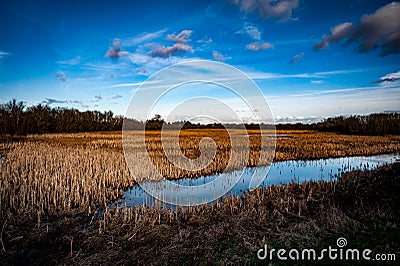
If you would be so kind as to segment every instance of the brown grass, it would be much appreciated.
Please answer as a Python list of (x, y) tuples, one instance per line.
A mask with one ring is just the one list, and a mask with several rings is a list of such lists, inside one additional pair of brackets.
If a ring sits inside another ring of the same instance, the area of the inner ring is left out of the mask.
[(73, 210), (78, 211), (88, 211), (115, 199), (122, 193), (122, 189), (132, 186), (134, 182), (127, 169), (122, 153), (109, 150), (103, 150), (87, 149), (80, 147), (65, 146), (58, 144), (50, 144), (43, 142), (10, 143), (7, 148), (11, 151), (7, 153), (1, 169), (1, 180), (0, 211), (8, 210), (15, 213), (30, 214), (37, 212), (40, 216), (44, 213), (54, 214), (59, 213), (68, 213)]
[[(396, 135), (380, 136), (345, 135), (333, 133), (329, 133), (305, 130), (276, 130), (277, 137), (275, 161), (317, 159), (347, 156), (368, 155), (397, 152), (400, 150), (400, 136)], [(97, 149), (102, 148), (122, 151), (122, 132), (97, 132), (95, 133), (56, 134), (32, 135), (28, 137), (29, 140), (36, 141), (42, 141), (48, 143), (59, 143), (63, 145)], [(198, 145), (200, 139), (206, 136), (213, 138), (216, 142), (219, 149), (229, 154), (230, 144), (229, 136), (225, 130), (215, 129), (207, 129), (205, 130), (182, 130), (180, 136), (180, 142), (182, 151), (190, 158), (196, 158), (199, 154)], [(259, 131), (255, 130), (248, 130), (252, 154), (248, 165), (257, 165), (256, 152), (260, 147), (260, 140)], [(159, 142), (159, 131), (148, 131), (146, 137), (149, 142)], [(237, 131), (238, 135), (246, 133)], [(221, 157), (228, 157), (226, 154)]]
[[(117, 132), (99, 132), (94, 133), (31, 135), (23, 142), (1, 144), (0, 150), (6, 151), (4, 160), (0, 172), (0, 184), (1, 188), (0, 203), (0, 212), (9, 211), (20, 214), (41, 216), (47, 212), (52, 215), (75, 212), (92, 213), (95, 208), (104, 206), (122, 194), (123, 190), (135, 184), (135, 177), (130, 175), (122, 152), (121, 133)], [(365, 155), (394, 152), (398, 152), (400, 148), (400, 136), (377, 137), (340, 135), (331, 133), (320, 133), (309, 131), (278, 131), (275, 161), (294, 159), (311, 159), (344, 156)], [(180, 137), (181, 148), (188, 157), (195, 158), (199, 155), (198, 143), (202, 137), (208, 136), (214, 139), (217, 144), (217, 155), (213, 162), (206, 168), (199, 171), (190, 172), (175, 168), (169, 163), (160, 147), (158, 132), (148, 132), (146, 136), (149, 153), (162, 175), (172, 178), (191, 176), (205, 175), (223, 171), (230, 154), (229, 136), (225, 131), (217, 130), (188, 130), (181, 132)], [(248, 165), (253, 166), (258, 163), (258, 152), (260, 148), (260, 137), (257, 131), (249, 131), (251, 148), (250, 157)], [(235, 134), (239, 136), (246, 132), (237, 131)]]
[[(383, 228), (392, 228), (393, 218), (396, 228), (398, 219), (394, 211), (399, 182), (388, 179), (384, 182), (379, 178), (385, 174), (375, 175), (371, 186), (366, 179), (348, 178), (338, 183), (312, 182), (302, 185), (291, 185), (258, 189), (242, 198), (230, 197), (212, 206), (192, 207), (175, 211), (140, 206), (132, 208), (110, 210), (106, 208), (103, 216), (100, 209), (119, 196), (127, 188), (135, 184), (135, 177), (130, 175), (123, 155), (120, 131), (91, 133), (35, 135), (28, 136), (24, 141), (0, 144), (0, 149), (4, 159), (0, 172), (0, 247), (4, 256), (0, 258), (0, 263), (27, 262), (49, 263), (48, 259), (56, 259), (52, 263), (80, 264), (126, 262), (159, 264), (165, 261), (170, 263), (195, 262), (200, 258), (202, 262), (223, 264), (234, 261), (250, 264), (254, 258), (255, 250), (268, 241), (278, 241), (278, 245), (286, 246), (295, 243), (315, 243), (316, 239), (323, 239), (333, 232), (361, 228), (371, 228), (379, 232)], [(400, 136), (371, 137), (367, 136), (351, 136), (309, 131), (278, 131), (275, 160), (308, 159), (400, 152)], [(194, 159), (199, 156), (199, 140), (205, 136), (212, 137), (217, 144), (217, 156), (211, 166), (190, 175), (209, 174), (224, 170), (231, 148), (228, 134), (220, 130), (187, 130), (180, 133), (180, 148), (187, 157)], [(187, 172), (170, 167), (161, 149), (158, 132), (147, 132), (147, 147), (154, 163), (158, 163), (160, 171), (170, 178), (188, 176)], [(260, 138), (257, 131), (249, 131), (251, 149), (248, 165), (255, 166), (259, 161)], [(246, 132), (237, 131), (233, 137), (242, 135)], [(365, 225), (368, 216), (373, 221)], [(382, 216), (384, 226), (379, 228)]]
[[(8, 254), (0, 262), (23, 263), (47, 263), (51, 260), (56, 264), (154, 264), (158, 265), (171, 264), (261, 264), (270, 261), (259, 261), (256, 257), (257, 250), (267, 244), (272, 248), (311, 248), (320, 249), (335, 246), (337, 237), (345, 237), (352, 248), (368, 248), (376, 252), (381, 252), (400, 254), (398, 242), (399, 203), (399, 164), (377, 170), (363, 172), (357, 171), (346, 174), (336, 182), (311, 182), (304, 184), (294, 184), (258, 189), (247, 194), (243, 198), (233, 197), (225, 198), (222, 202), (211, 206), (193, 207), (186, 210), (180, 209), (176, 211), (158, 209), (141, 206), (134, 208), (107, 210), (101, 219), (93, 220), (93, 215), (71, 217), (60, 219), (50, 217), (35, 227), (11, 217), (5, 226), (3, 239), (5, 248)], [(88, 227), (81, 226), (89, 223)], [(3, 224), (5, 219), (0, 219)]]

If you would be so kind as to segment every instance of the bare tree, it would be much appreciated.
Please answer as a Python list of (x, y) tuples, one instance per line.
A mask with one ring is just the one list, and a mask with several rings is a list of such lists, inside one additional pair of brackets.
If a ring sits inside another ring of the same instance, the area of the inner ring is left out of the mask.
[(5, 110), (8, 115), (7, 124), (8, 128), (8, 132), (12, 135), (21, 133), (21, 129), (23, 113), (25, 106), (23, 102), (17, 102), (16, 99), (12, 99), (12, 100), (5, 104)]

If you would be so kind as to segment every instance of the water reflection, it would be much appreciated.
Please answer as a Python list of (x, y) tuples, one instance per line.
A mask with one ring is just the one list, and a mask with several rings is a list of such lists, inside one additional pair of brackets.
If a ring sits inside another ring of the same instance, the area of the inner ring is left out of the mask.
[[(263, 187), (273, 185), (279, 185), (294, 182), (302, 183), (312, 180), (323, 180), (327, 181), (334, 180), (343, 173), (358, 169), (362, 170), (372, 169), (382, 165), (395, 162), (397, 154), (386, 154), (384, 155), (349, 157), (302, 161), (303, 160), (296, 161), (292, 160), (290, 161), (276, 162), (271, 165), (270, 170), (267, 177), (261, 185)], [(135, 186), (125, 192), (123, 197), (110, 207), (119, 206), (156, 205), (166, 208), (173, 207), (159, 202), (149, 195), (140, 186)], [(242, 171), (235, 171), (229, 174), (220, 174), (209, 176), (204, 176), (196, 179), (190, 178), (185, 178), (173, 181), (182, 185), (191, 186), (202, 186), (216, 179), (222, 175), (227, 175), (225, 179), (225, 184), (217, 183), (210, 189), (209, 193), (219, 193), (218, 191), (226, 186), (230, 187), (232, 180), (237, 180), (237, 174)], [(243, 170), (243, 174), (239, 181), (225, 196), (235, 195), (238, 196), (242, 195), (248, 191), (250, 181), (252, 176), (259, 169), (250, 167)], [(150, 182), (142, 185), (154, 187), (161, 190), (169, 184), (163, 180), (159, 182)], [(201, 202), (204, 195), (200, 194), (196, 195), (199, 190), (193, 189), (193, 193), (190, 195), (191, 199), (196, 198)], [(200, 190), (203, 194), (205, 190)]]

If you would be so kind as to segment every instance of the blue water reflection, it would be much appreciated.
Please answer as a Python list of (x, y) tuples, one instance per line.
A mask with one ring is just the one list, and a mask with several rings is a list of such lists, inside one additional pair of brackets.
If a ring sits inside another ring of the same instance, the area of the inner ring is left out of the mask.
[[(334, 180), (343, 173), (358, 169), (373, 169), (381, 165), (393, 163), (397, 160), (398, 154), (385, 154), (383, 155), (348, 157), (325, 159), (304, 161), (300, 160), (297, 161), (293, 160), (272, 163), (271, 167), (266, 179), (260, 186), (262, 187), (274, 185), (279, 185), (294, 182), (300, 183), (312, 180), (322, 180), (327, 181)], [(110, 207), (119, 206), (155, 205), (167, 208), (172, 207), (159, 202), (149, 195), (139, 186), (135, 186), (125, 192), (122, 198)], [(235, 195), (238, 196), (242, 195), (248, 191), (249, 183), (253, 174), (258, 169), (249, 167), (245, 169), (239, 181), (225, 196)], [(212, 181), (222, 174), (203, 176), (196, 179), (190, 178), (185, 178), (173, 181), (182, 185), (193, 186), (200, 186)], [(157, 187), (161, 189), (168, 184), (165, 181), (146, 183), (145, 185)], [(227, 183), (232, 180), (236, 180), (238, 172), (234, 171), (226, 176)], [(202, 195), (194, 195), (198, 197), (200, 203)], [(193, 194), (197, 191), (194, 187)], [(208, 193), (214, 193), (211, 189)], [(224, 186), (224, 184), (219, 185)]]

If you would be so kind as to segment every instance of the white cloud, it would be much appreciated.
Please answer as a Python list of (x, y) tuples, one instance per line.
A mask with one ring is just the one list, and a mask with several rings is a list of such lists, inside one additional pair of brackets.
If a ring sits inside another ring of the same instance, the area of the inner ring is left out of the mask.
[[(172, 49), (172, 47), (163, 47), (163, 49), (157, 51), (156, 48), (149, 54), (145, 54), (142, 52), (129, 53), (129, 58), (132, 64), (137, 65), (138, 69), (136, 71), (136, 75), (143, 75), (147, 76), (157, 71), (158, 71), (164, 67), (172, 65), (177, 63), (186, 61), (190, 59), (199, 59), (195, 57), (186, 58), (174, 55), (179, 53), (177, 51), (174, 53), (165, 49)], [(160, 54), (160, 56), (156, 56), (155, 52)], [(190, 47), (188, 52), (191, 52)], [(165, 56), (170, 53), (170, 56)], [(153, 56), (150, 54), (153, 53)], [(181, 51), (182, 53), (185, 51)]]
[(58, 71), (54, 73), (54, 76), (58, 79), (64, 82), (66, 81), (66, 77), (65, 73), (61, 71)]
[(245, 22), (242, 29), (239, 30), (235, 32), (237, 34), (246, 35), (250, 37), (252, 39), (256, 41), (260, 41), (262, 39), (261, 34), (262, 36), (262, 30), (255, 26), (247, 22)]
[(322, 72), (315, 72), (316, 75), (327, 76), (331, 75), (346, 74), (354, 73), (363, 72), (370, 69), (343, 69), (341, 70), (324, 71)]
[(210, 38), (205, 37), (204, 39), (198, 40), (197, 39), (197, 43), (202, 43), (209, 44), (213, 42), (214, 41)]
[(311, 80), (310, 83), (313, 84), (321, 84), (325, 81), (321, 80)]
[(177, 43), (176, 43), (172, 46), (159, 46), (155, 47), (151, 53), (150, 52), (150, 56), (155, 57), (159, 57), (166, 58), (171, 56), (177, 54), (185, 52), (194, 53), (193, 47), (185, 43), (181, 43), (179, 42)]
[(341, 115), (358, 114), (366, 114), (374, 112), (381, 112), (385, 110), (398, 110), (400, 99), (400, 87), (387, 87), (384, 91), (379, 87), (373, 87), (368, 87), (346, 88), (335, 90), (312, 92), (313, 91), (290, 95), (286, 95), (266, 96), (273, 113), (282, 117), (297, 116), (312, 117), (310, 116), (321, 117), (329, 117)]
[(302, 60), (304, 56), (304, 52), (301, 53), (296, 55), (292, 58), (290, 62), (292, 63), (296, 63)]
[(252, 39), (257, 40), (261, 40), (261, 37), (262, 31), (256, 27), (252, 25), (248, 24), (246, 24), (244, 28), (244, 30)]
[(115, 84), (108, 87), (106, 88), (113, 88), (128, 87), (134, 87), (141, 86), (142, 84), (142, 82), (138, 82), (136, 83), (127, 83)]
[(118, 94), (113, 96), (112, 95), (111, 99), (118, 99), (123, 97), (124, 96)]
[(255, 51), (259, 51), (261, 50), (274, 48), (274, 45), (269, 43), (255, 42), (249, 43), (251, 44), (246, 45), (246, 49), (249, 50)]
[(175, 43), (171, 46), (165, 46), (159, 45), (154, 47), (152, 51), (148, 54), (152, 57), (156, 57), (167, 58), (172, 56), (176, 54), (187, 52), (192, 53), (194, 53), (194, 49), (191, 45), (187, 44), (190, 40), (190, 35), (191, 37), (192, 30), (183, 30), (178, 34), (172, 33), (174, 34), (168, 34), (166, 38), (169, 41), (171, 41)]
[(166, 40), (171, 41), (177, 43), (186, 43), (190, 41), (190, 37), (193, 31), (191, 30), (182, 30), (177, 36), (175, 33), (167, 35)]
[(214, 60), (223, 62), (223, 61), (231, 59), (231, 57), (224, 55), (220, 52), (218, 51), (214, 51), (213, 50), (212, 55), (214, 59)]
[(322, 77), (324, 76), (313, 73), (309, 73), (289, 74), (284, 74), (267, 72), (257, 71), (246, 69), (246, 67), (241, 68), (250, 78), (259, 80), (268, 79), (275, 79), (294, 78), (324, 78)]
[(252, 78), (261, 80), (264, 79), (273, 79), (296, 78), (300, 78), (319, 79), (323, 79), (335, 75), (349, 74), (353, 73), (370, 71), (376, 68), (353, 69), (345, 69), (329, 71), (309, 73), (286, 74), (258, 71), (253, 69), (246, 66), (239, 66), (237, 67)]
[(84, 63), (81, 67), (83, 70), (92, 71), (99, 71), (101, 72), (110, 70), (114, 70), (116, 71), (120, 69), (121, 67), (121, 65), (117, 64), (113, 64), (110, 62), (86, 62), (88, 63)]
[(255, 13), (255, 12), (259, 13), (261, 17), (266, 19), (275, 18), (280, 22), (284, 22), (292, 19), (292, 10), (297, 8), (299, 4), (299, 0), (233, 0), (232, 3), (240, 6), (240, 11), (248, 13)]
[(141, 65), (145, 64), (149, 62), (150, 58), (147, 54), (142, 54), (144, 53), (135, 52), (137, 53), (130, 53), (129, 56), (128, 56), (132, 63), (139, 65)]
[(105, 55), (105, 57), (113, 59), (117, 59), (122, 56), (129, 54), (127, 51), (122, 51), (121, 48), (121, 40), (117, 38), (116, 37), (113, 41), (112, 45), (108, 50)]
[(384, 76), (375, 81), (371, 82), (374, 83), (387, 83), (400, 81), (400, 71), (396, 72), (387, 74)]
[(321, 121), (323, 117), (319, 116), (306, 116), (308, 117), (302, 116), (287, 116), (283, 117), (279, 115), (278, 114), (275, 118), (274, 116), (274, 120), (276, 124), (284, 123), (288, 123), (292, 124), (297, 123), (309, 124)]
[(72, 66), (79, 65), (81, 61), (81, 57), (79, 56), (77, 56), (73, 58), (68, 60), (62, 60), (55, 62), (58, 64), (64, 65), (68, 65)]
[(151, 41), (160, 37), (165, 33), (167, 29), (163, 29), (158, 31), (149, 33), (143, 33), (135, 37), (127, 39), (122, 41), (122, 45), (127, 47), (132, 46), (133, 46)]
[(11, 54), (3, 51), (0, 51), (0, 59), (3, 59), (9, 56)]

